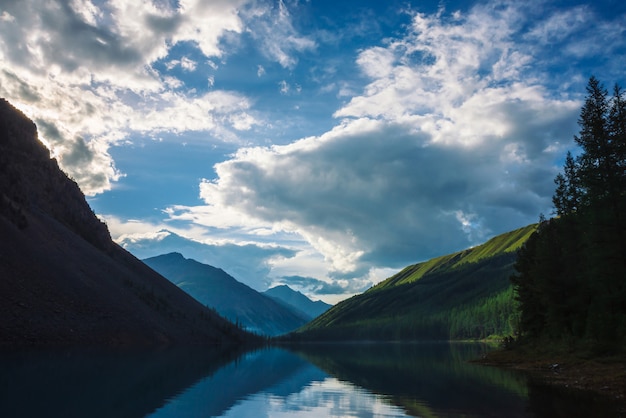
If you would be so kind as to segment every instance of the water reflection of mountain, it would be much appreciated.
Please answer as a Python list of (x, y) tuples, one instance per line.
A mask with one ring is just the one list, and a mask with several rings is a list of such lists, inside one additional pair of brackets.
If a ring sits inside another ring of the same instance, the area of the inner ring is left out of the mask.
[(54, 416), (73, 417), (151, 417), (268, 416), (274, 413), (284, 416), (320, 416), (348, 414), (361, 417), (371, 416), (372, 411), (389, 408), (388, 413), (395, 417), (402, 411), (411, 416), (438, 417), (595, 417), (618, 416), (614, 407), (595, 400), (537, 385), (520, 375), (504, 370), (467, 363), (467, 359), (480, 356), (482, 347), (474, 344), (340, 344), (316, 346), (310, 345), (291, 347), (289, 351), (275, 347), (243, 353), (234, 347), (227, 346), (213, 350), (208, 349), (118, 352), (91, 350), (50, 351), (26, 353), (2, 352), (0, 356), (0, 417)]
[(162, 406), (166, 400), (175, 396), (188, 387), (237, 358), (242, 351), (230, 346), (211, 349), (200, 349), (121, 351), (90, 349), (53, 350), (25, 352), (2, 352), (0, 358), (0, 417), (43, 417), (47, 416), (78, 417), (142, 417)]
[(328, 375), (298, 356), (287, 351), (276, 349), (259, 350), (245, 353), (232, 345), (219, 348), (177, 349), (154, 351), (119, 351), (82, 349), (23, 352), (3, 352), (0, 358), (0, 416), (9, 418), (16, 417), (54, 416), (73, 417), (143, 417), (147, 415), (158, 417), (220, 416), (239, 401), (253, 394), (262, 392), (281, 397), (300, 392), (313, 382), (324, 380)]
[(323, 381), (328, 375), (297, 355), (281, 349), (264, 349), (247, 353), (189, 388), (158, 411), (152, 416), (160, 418), (186, 416), (184, 417), (195, 417), (220, 416), (238, 402), (250, 396), (261, 392), (280, 397), (286, 397), (293, 393), (298, 393), (313, 382)]

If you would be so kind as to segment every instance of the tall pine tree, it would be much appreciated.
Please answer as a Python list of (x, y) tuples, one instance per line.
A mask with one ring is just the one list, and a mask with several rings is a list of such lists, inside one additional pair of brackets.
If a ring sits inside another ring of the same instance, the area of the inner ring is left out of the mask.
[(570, 151), (567, 152), (564, 168), (564, 172), (557, 175), (555, 179), (556, 189), (552, 200), (558, 216), (562, 216), (574, 213), (580, 208), (581, 204), (582, 194), (580, 180), (578, 176), (579, 168)]
[(590, 78), (587, 88), (587, 96), (579, 117), (580, 133), (574, 138), (581, 151), (577, 158), (567, 153), (564, 169), (555, 179), (556, 189), (553, 198), (557, 218), (542, 222), (535, 235), (520, 252), (516, 266), (518, 273), (512, 277), (520, 304), (522, 333), (532, 340), (556, 340), (579, 341), (583, 339), (599, 347), (626, 341), (626, 107), (623, 90), (616, 85), (610, 98), (607, 91), (595, 77)]

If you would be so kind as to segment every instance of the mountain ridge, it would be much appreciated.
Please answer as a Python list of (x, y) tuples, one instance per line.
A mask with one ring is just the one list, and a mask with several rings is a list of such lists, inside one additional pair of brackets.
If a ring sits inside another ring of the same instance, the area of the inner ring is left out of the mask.
[(309, 298), (300, 292), (292, 289), (286, 285), (279, 285), (262, 292), (264, 294), (282, 303), (286, 304), (292, 308), (301, 311), (309, 317), (310, 320), (320, 315), (333, 306), (320, 300), (314, 301)]
[(181, 253), (174, 252), (142, 260), (148, 265), (188, 293), (201, 303), (215, 309), (219, 313), (234, 322), (239, 324), (249, 331), (270, 336), (275, 336), (289, 332), (305, 324), (310, 318), (275, 301), (271, 298), (251, 288), (233, 277), (222, 269), (190, 259), (185, 258)]
[(511, 231), (499, 235), (490, 239), (486, 242), (477, 246), (446, 255), (436, 257), (427, 261), (407, 266), (403, 270), (380, 283), (368, 290), (379, 290), (389, 286), (393, 286), (401, 284), (408, 283), (418, 280), (427, 274), (431, 274), (441, 270), (454, 269), (466, 263), (477, 262), (486, 258), (517, 251), (522, 245), (536, 229), (536, 224), (533, 224)]

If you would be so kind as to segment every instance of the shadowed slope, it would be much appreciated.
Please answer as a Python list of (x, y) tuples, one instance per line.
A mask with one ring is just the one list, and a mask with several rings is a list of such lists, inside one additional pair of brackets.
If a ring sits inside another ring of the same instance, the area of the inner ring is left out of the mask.
[(78, 186), (63, 173), (38, 139), (35, 124), (4, 100), (0, 100), (0, 344), (9, 345), (38, 344), (147, 344), (231, 342), (245, 340), (249, 336), (203, 306), (113, 242), (105, 225), (94, 215)]

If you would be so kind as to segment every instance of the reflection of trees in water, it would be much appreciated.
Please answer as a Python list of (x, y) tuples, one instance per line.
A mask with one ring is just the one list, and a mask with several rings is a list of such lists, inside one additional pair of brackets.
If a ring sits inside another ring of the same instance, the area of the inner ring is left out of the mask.
[(423, 412), (423, 407), (443, 413), (462, 412), (470, 416), (487, 416), (499, 410), (504, 417), (525, 416), (526, 382), (524, 377), (506, 370), (486, 367), (468, 363), (469, 359), (479, 357), (487, 349), (484, 345), (452, 343), (396, 344), (386, 344), (328, 345), (299, 347), (299, 353), (310, 361), (339, 379), (349, 381), (383, 396), (410, 413)]
[(349, 381), (374, 393), (381, 395), (391, 403), (404, 409), (407, 414), (417, 416), (455, 416), (460, 415), (470, 417), (534, 417), (538, 418), (569, 417), (607, 417), (618, 416), (616, 407), (605, 401), (582, 394), (539, 385), (523, 374), (503, 369), (470, 363), (469, 360), (479, 358), (492, 348), (483, 344), (461, 343), (437, 343), (409, 344), (376, 343), (372, 344), (335, 344), (312, 346), (298, 346), (298, 353), (340, 380)]
[[(172, 417), (180, 416), (179, 406), (184, 404), (184, 416), (220, 416), (238, 402), (250, 395), (265, 391), (280, 396), (297, 393), (312, 382), (323, 380), (327, 375), (297, 355), (281, 349), (262, 349), (244, 352), (242, 348), (232, 345), (223, 346), (154, 350), (115, 351), (105, 350), (62, 350), (27, 353), (4, 353), (0, 359), (0, 417), (37, 416), (49, 416), (50, 412), (66, 417), (142, 417), (157, 411), (156, 416)], [(179, 403), (171, 408), (168, 402), (174, 399)]]
[(549, 386), (531, 380), (528, 385), (529, 391), (529, 407), (536, 417), (565, 418), (595, 418), (616, 417), (621, 416), (618, 405), (605, 399), (600, 399), (598, 396), (591, 393), (576, 391), (571, 391), (566, 389)]
[(70, 417), (144, 416), (158, 410), (156, 417), (172, 417), (183, 411), (186, 416), (220, 416), (239, 402), (259, 392), (287, 399), (326, 379), (329, 374), (351, 386), (377, 395), (388, 404), (400, 407), (409, 415), (417, 416), (518, 417), (571, 417), (618, 416), (611, 407), (580, 396), (527, 382), (524, 376), (505, 370), (468, 363), (468, 359), (480, 357), (488, 348), (479, 344), (452, 343), (390, 344), (368, 344), (300, 345), (288, 351), (276, 347), (243, 353), (231, 345), (215, 350), (199, 349), (120, 352), (81, 350), (35, 353), (4, 353), (0, 360), (0, 416), (45, 416), (51, 411)]

